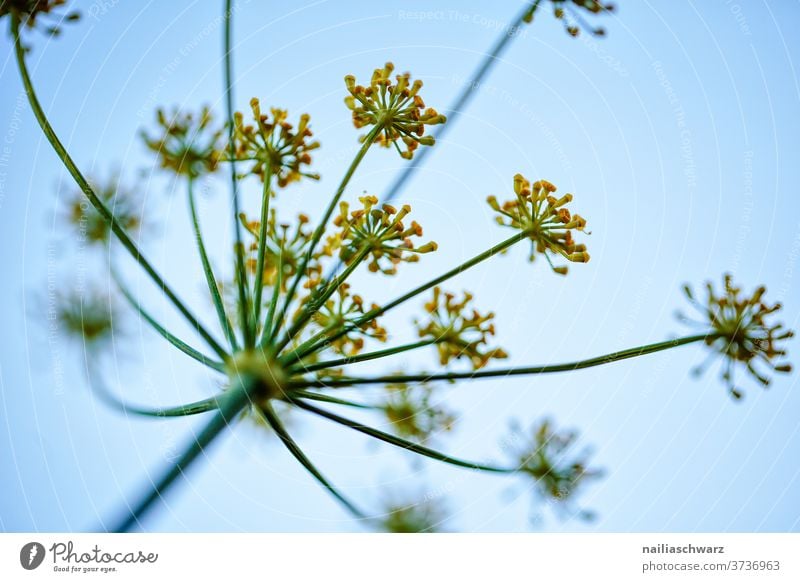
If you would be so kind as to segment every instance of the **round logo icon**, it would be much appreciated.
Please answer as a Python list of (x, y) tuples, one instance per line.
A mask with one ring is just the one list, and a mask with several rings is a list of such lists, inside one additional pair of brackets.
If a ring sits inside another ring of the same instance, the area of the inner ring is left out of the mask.
[(27, 570), (34, 570), (42, 564), (46, 554), (44, 546), (37, 542), (29, 542), (23, 546), (20, 552), (20, 562), (22, 567)]

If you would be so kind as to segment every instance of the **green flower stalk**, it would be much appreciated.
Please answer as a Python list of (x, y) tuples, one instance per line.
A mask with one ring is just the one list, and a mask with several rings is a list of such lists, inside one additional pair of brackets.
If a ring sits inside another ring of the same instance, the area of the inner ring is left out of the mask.
[[(246, 263), (248, 270), (255, 274), (259, 263), (256, 253), (263, 252), (262, 269), (262, 285), (273, 286), (280, 277), (281, 288), (285, 290), (288, 281), (297, 274), (300, 264), (312, 237), (312, 233), (308, 226), (311, 220), (307, 214), (298, 214), (295, 223), (277, 221), (277, 211), (273, 208), (266, 223), (256, 220), (250, 220), (243, 212), (240, 216), (241, 222), (246, 231), (253, 237), (253, 242), (248, 245), (246, 252)], [(263, 241), (264, 250), (260, 251)]]
[(213, 350), (221, 357), (225, 352), (219, 343), (201, 324), (147, 259), (111, 211), (97, 194), (77, 166), (61, 142), (46, 116), (36, 95), (25, 61), (25, 51), (20, 36), (20, 13), (11, 9), (11, 33), (14, 40), (16, 61), (21, 75), (25, 92), (37, 121), (43, 132), (68, 171), (89, 201), (108, 224), (114, 235), (154, 283)]
[[(284, 424), (284, 412), (302, 411), (422, 458), (492, 475), (528, 477), (542, 498), (571, 504), (586, 483), (599, 476), (584, 453), (573, 455), (574, 433), (558, 433), (547, 420), (534, 429), (532, 441), (517, 435), (512, 463), (480, 462), (453, 456), (428, 445), (434, 437), (452, 429), (456, 414), (432, 398), (438, 383), (571, 372), (702, 342), (715, 350), (730, 365), (743, 364), (761, 381), (753, 364), (759, 360), (778, 372), (788, 371), (788, 365), (773, 361), (786, 353), (779, 344), (791, 334), (764, 320), (779, 309), (762, 302), (763, 288), (743, 298), (727, 279), (724, 297), (709, 292), (702, 329), (696, 334), (566, 363), (497, 367), (493, 363), (509, 355), (495, 344), (494, 313), (475, 310), (472, 292), (459, 296), (442, 290), (442, 285), (521, 243), (530, 245), (529, 259), (544, 255), (555, 273), (566, 275), (567, 267), (552, 264), (552, 256), (580, 265), (590, 261), (585, 245), (573, 238), (585, 232), (586, 220), (568, 209), (573, 195), (555, 196), (556, 187), (545, 180), (529, 181), (519, 173), (513, 177), (514, 198), (504, 202), (488, 197), (500, 226), (514, 232), (507, 239), (487, 241), (485, 250), (385, 302), (357, 293), (356, 272), (373, 277), (392, 276), (412, 268), (440, 246), (425, 237), (408, 204), (397, 207), (366, 194), (354, 201), (347, 189), (372, 146), (392, 147), (407, 161), (437, 143), (428, 130), (444, 125), (446, 117), (424, 103), (421, 83), (406, 73), (394, 76), (391, 62), (375, 70), (366, 87), (347, 74), (345, 104), (357, 129), (366, 129), (357, 153), (314, 221), (311, 210), (287, 222), (279, 207), (289, 185), (303, 179), (317, 180), (310, 153), (321, 147), (313, 138), (307, 113), (294, 124), (285, 110), (271, 107), (265, 115), (257, 98), (250, 101), (252, 124), (233, 108), (230, 1), (225, 4), (225, 60), (226, 126), (217, 126), (208, 107), (197, 113), (157, 111), (157, 134), (142, 133), (146, 147), (155, 153), (161, 167), (185, 181), (193, 237), (218, 329), (227, 342), (223, 346), (198, 320), (141, 253), (127, 232), (139, 227), (126, 213), (113, 211), (119, 194), (96, 189), (86, 180), (58, 138), (39, 103), (26, 66), (19, 30), (26, 11), (10, 10), (17, 61), (30, 104), (47, 139), (98, 214), (91, 219), (104, 221), (108, 229), (96, 229), (98, 241), (116, 237), (213, 352), (210, 356), (157, 321), (128, 288), (116, 267), (116, 254), (105, 253), (116, 285), (133, 311), (174, 348), (216, 373), (221, 390), (199, 401), (164, 409), (103, 398), (124, 412), (135, 412), (137, 417), (205, 415), (208, 422), (168, 468), (112, 526), (119, 531), (133, 529), (229, 425), (246, 415), (269, 429), (298, 463), (352, 516), (367, 525), (376, 523), (371, 513), (349, 499), (314, 464)], [(198, 179), (219, 170), (221, 163), (229, 165), (235, 238), (231, 243), (234, 265), (223, 281), (212, 268), (211, 250), (206, 245), (194, 188)], [(414, 355), (425, 349), (438, 358), (438, 370), (371, 375), (363, 373), (363, 362), (382, 360), (396, 369), (398, 357)], [(393, 531), (419, 530), (432, 516), (402, 507), (391, 511), (381, 527)], [(84, 338), (103, 338), (114, 329), (109, 320), (78, 319), (68, 308), (62, 322)], [(239, 208), (239, 181), (253, 178), (262, 190), (258, 216), (248, 217)], [(421, 302), (405, 329), (388, 329), (383, 315), (418, 298)], [(566, 17), (560, 10), (609, 11), (610, 6), (599, 2), (550, 0), (559, 18)], [(529, 19), (542, 2), (528, 3), (521, 19)], [(469, 370), (451, 370), (448, 366), (461, 360), (469, 363)], [(359, 412), (356, 420), (337, 411)], [(390, 426), (388, 432), (374, 427), (373, 422)], [(398, 342), (404, 332), (417, 338)], [(383, 388), (377, 400), (370, 387)]]
[(297, 129), (287, 122), (288, 115), (285, 110), (272, 108), (272, 119), (262, 113), (259, 100), (253, 97), (250, 103), (255, 125), (244, 125), (242, 113), (236, 112), (233, 119), (234, 129), (229, 150), (232, 154), (232, 161), (252, 161), (251, 174), (259, 177), (263, 183), (262, 204), (260, 226), (257, 236), (255, 276), (252, 323), (258, 327), (261, 311), (264, 272), (268, 234), (267, 229), (270, 216), (270, 202), (273, 195), (272, 186), (273, 177), (281, 188), (304, 177), (318, 181), (320, 175), (303, 170), (312, 161), (309, 153), (321, 145), (316, 141), (307, 141), (313, 134), (309, 127), (310, 115), (302, 114)]

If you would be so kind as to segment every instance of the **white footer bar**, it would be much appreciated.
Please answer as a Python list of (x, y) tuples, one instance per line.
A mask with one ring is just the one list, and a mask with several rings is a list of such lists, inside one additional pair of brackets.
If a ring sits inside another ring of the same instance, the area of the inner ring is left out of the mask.
[(410, 535), (368, 534), (31, 534), (0, 534), (0, 580), (158, 580), (185, 575), (197, 580), (237, 580), (236, 576), (257, 576), (259, 580), (280, 582), (313, 581), (425, 582), (429, 580), (496, 580), (535, 581), (551, 579), (572, 580), (641, 580), (800, 581), (800, 534), (432, 534)]

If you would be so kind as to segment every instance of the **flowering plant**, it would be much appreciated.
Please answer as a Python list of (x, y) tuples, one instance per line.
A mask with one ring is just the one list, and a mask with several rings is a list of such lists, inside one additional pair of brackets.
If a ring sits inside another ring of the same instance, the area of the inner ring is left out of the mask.
[[(66, 217), (71, 224), (89, 225), (90, 242), (106, 245), (118, 240), (196, 333), (201, 345), (180, 338), (162, 324), (136, 299), (114, 267), (115, 254), (106, 253), (120, 297), (168, 343), (218, 375), (222, 390), (204, 399), (169, 408), (152, 408), (123, 402), (104, 390), (101, 398), (125, 412), (151, 418), (203, 415), (210, 417), (199, 434), (115, 526), (120, 531), (131, 529), (217, 436), (239, 416), (250, 416), (268, 428), (297, 460), (354, 517), (392, 531), (431, 530), (442, 514), (429, 504), (393, 504), (381, 519), (344, 496), (317, 468), (286, 428), (283, 410), (302, 410), (417, 455), (471, 470), (531, 479), (538, 497), (570, 509), (578, 492), (602, 473), (591, 466), (588, 452), (573, 452), (578, 433), (557, 430), (549, 419), (535, 424), (528, 440), (516, 425), (511, 429), (515, 445), (510, 463), (484, 463), (448, 455), (431, 445), (456, 422), (454, 415), (433, 397), (441, 383), (568, 372), (693, 344), (703, 344), (725, 360), (723, 378), (733, 396), (740, 399), (743, 391), (734, 383), (733, 368), (743, 366), (764, 386), (770, 380), (754, 366), (758, 362), (776, 372), (790, 372), (783, 344), (793, 333), (767, 321), (781, 306), (765, 304), (763, 286), (747, 297), (726, 276), (722, 295), (710, 286), (703, 304), (687, 286), (686, 293), (701, 316), (692, 335), (567, 363), (500, 367), (510, 352), (495, 344), (494, 312), (481, 308), (472, 293), (457, 293), (445, 287), (452, 279), (521, 243), (530, 246), (530, 268), (539, 268), (542, 256), (556, 275), (568, 275), (566, 262), (579, 266), (588, 262), (586, 220), (572, 209), (573, 197), (542, 178), (531, 181), (519, 172), (498, 186), (508, 193), (486, 199), (507, 238), (386, 303), (372, 302), (352, 288), (351, 276), (359, 269), (380, 276), (397, 276), (440, 248), (413, 218), (413, 208), (392, 203), (401, 186), (426, 157), (469, 98), (469, 91), (458, 97), (449, 118), (423, 101), (424, 83), (386, 63), (374, 70), (368, 82), (360, 85), (355, 75), (345, 75), (342, 92), (355, 128), (361, 131), (358, 151), (315, 222), (307, 213), (290, 220), (281, 213), (280, 199), (295, 182), (321, 179), (313, 169), (312, 153), (321, 146), (314, 138), (310, 114), (296, 116), (281, 108), (264, 109), (255, 97), (247, 113), (233, 111), (230, 58), (231, 0), (225, 6), (226, 111), (222, 119), (206, 107), (197, 112), (157, 110), (156, 129), (141, 132), (146, 146), (158, 158), (159, 166), (185, 186), (195, 245), (218, 330), (205, 327), (142, 253), (131, 235), (143, 222), (131, 207), (131, 190), (115, 185), (98, 187), (81, 173), (45, 116), (28, 71), (20, 27), (37, 23), (62, 2), (12, 2), (4, 4), (0, 16), (9, 16), (18, 65), (30, 104), (41, 128), (91, 206), (74, 200)], [(230, 176), (234, 240), (231, 245), (232, 280), (224, 282), (210, 261), (196, 201), (195, 185), (202, 176), (224, 173)], [(120, 305), (98, 292), (77, 298), (64, 295), (59, 315), (63, 325), (95, 350), (113, 334)], [(373, 146), (392, 148), (409, 164), (385, 197), (368, 194), (353, 198), (347, 187)], [(573, 37), (582, 29), (602, 35), (583, 18), (612, 10), (611, 4), (586, 0), (536, 0), (525, 5), (517, 24), (529, 23), (546, 3)], [(397, 372), (375, 375), (360, 374), (358, 364), (424, 349), (435, 351), (440, 367), (434, 372)], [(397, 345), (385, 326), (383, 315), (418, 298), (425, 302), (414, 318), (417, 341)], [(259, 216), (249, 216), (239, 208), (239, 186), (250, 179), (261, 191)], [(387, 421), (392, 430), (383, 431), (340, 412), (359, 408)], [(351, 399), (342, 397), (340, 388), (382, 387), (381, 397), (365, 392)], [(489, 54), (471, 85), (477, 84), (498, 59)]]

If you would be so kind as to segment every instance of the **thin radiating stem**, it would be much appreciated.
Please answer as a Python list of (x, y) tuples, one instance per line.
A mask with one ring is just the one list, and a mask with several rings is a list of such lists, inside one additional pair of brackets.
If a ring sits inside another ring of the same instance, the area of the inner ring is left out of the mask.
[(502, 369), (452, 373), (416, 374), (405, 375), (383, 376), (367, 378), (355, 378), (323, 380), (308, 380), (292, 381), (289, 386), (301, 388), (316, 387), (341, 387), (368, 384), (380, 384), (402, 382), (422, 382), (446, 380), (471, 379), (525, 375), (535, 375), (573, 371), (602, 365), (670, 349), (681, 346), (706, 340), (711, 337), (717, 337), (706, 333), (647, 345), (624, 350), (583, 360), (562, 364), (506, 368)]
[(263, 274), (266, 251), (266, 242), (268, 227), (269, 212), (271, 193), (271, 166), (267, 163), (267, 169), (263, 177), (264, 181), (261, 211), (261, 219), (258, 244), (256, 273), (255, 277), (254, 288), (253, 321), (256, 325), (260, 320), (260, 316), (263, 287)]
[(199, 414), (217, 409), (219, 405), (219, 395), (179, 406), (163, 407), (147, 407), (128, 403), (120, 399), (103, 384), (97, 372), (89, 373), (88, 380), (93, 393), (103, 402), (111, 408), (127, 414), (132, 415), (154, 418), (179, 417)]
[(45, 136), (68, 171), (87, 198), (110, 228), (119, 241), (190, 324), (216, 353), (221, 358), (227, 357), (225, 350), (204, 327), (168, 285), (144, 256), (113, 214), (93, 190), (74, 162), (52, 127), (38, 100), (25, 61), (25, 53), (21, 43), (19, 32), (20, 23), (18, 14), (12, 10), (11, 31), (14, 42), (17, 65), (20, 72), (27, 98), (37, 121)]
[(332, 342), (350, 332), (384, 314), (393, 308), (484, 261), (500, 253), (529, 236), (528, 232), (522, 231), (454, 268), (384, 305), (371, 310), (350, 324), (345, 325), (331, 336), (326, 335), (330, 332), (323, 330), (287, 354), (287, 361), (298, 361), (315, 351), (327, 343)]
[(116, 269), (112, 265), (111, 269), (112, 277), (125, 298), (135, 311), (160, 335), (180, 351), (197, 361), (217, 371), (224, 372), (225, 368), (224, 363), (213, 360), (193, 347), (178, 338), (161, 325), (150, 313), (145, 310), (123, 282)]
[(211, 297), (216, 310), (219, 321), (233, 351), (238, 350), (238, 344), (222, 300), (216, 278), (209, 260), (200, 226), (196, 205), (194, 189), (194, 180), (190, 177), (188, 180), (188, 189), (187, 193), (189, 201), (189, 206), (191, 218), (199, 255), (201, 260), (205, 276)]
[(259, 345), (264, 346), (273, 326), (277, 305), (279, 301), (283, 283), (283, 270), (284, 272), (283, 255), (284, 251), (283, 244), (281, 240), (279, 251), (278, 263), (275, 282), (269, 307), (265, 321), (262, 330)]
[(308, 373), (320, 370), (342, 366), (386, 357), (428, 346), (438, 343), (439, 339), (428, 339), (399, 346), (332, 360), (307, 364), (298, 364), (289, 368), (288, 372), (293, 374), (304, 373)]
[(258, 408), (270, 426), (280, 439), (287, 449), (304, 468), (338, 501), (352, 514), (359, 519), (366, 519), (365, 514), (337, 490), (321, 473), (292, 438), (283, 426), (277, 415), (268, 403), (265, 408)]
[(337, 423), (372, 437), (409, 451), (452, 465), (464, 468), (499, 474), (508, 474), (516, 472), (516, 468), (496, 466), (469, 461), (450, 456), (437, 451), (365, 425), (330, 412), (298, 399), (291, 399), (292, 403), (300, 408)]
[(237, 275), (237, 283), (239, 299), (239, 312), (244, 339), (246, 347), (253, 347), (255, 342), (255, 322), (251, 322), (251, 318), (248, 309), (247, 275), (244, 262), (241, 226), (239, 222), (240, 206), (238, 194), (238, 180), (236, 170), (234, 135), (232, 52), (232, 0), (226, 0), (224, 11), (224, 84), (228, 133), (229, 142), (231, 189), (235, 243), (235, 255)]
[(324, 292), (318, 297), (313, 297), (305, 307), (303, 312), (292, 325), (281, 341), (276, 344), (275, 349), (276, 353), (281, 351), (285, 346), (289, 344), (294, 337), (301, 332), (304, 327), (313, 316), (337, 290), (347, 279), (354, 271), (370, 251), (369, 247), (365, 246), (356, 256), (344, 271), (331, 282), (326, 284)]
[(181, 456), (175, 461), (160, 479), (150, 485), (148, 491), (143, 497), (112, 530), (116, 532), (126, 532), (141, 524), (141, 519), (175, 482), (207, 448), (250, 402), (250, 391), (255, 384), (245, 379), (241, 380), (218, 399), (219, 406), (212, 419), (188, 445)]
[(382, 125), (377, 125), (366, 135), (362, 145), (341, 181), (322, 218), (314, 233), (308, 248), (290, 286), (282, 308), (277, 317), (274, 330), (266, 339), (271, 340), (276, 336), (285, 318), (300, 282), (306, 274), (306, 270), (312, 258), (317, 245), (323, 236), (328, 222), (357, 168), (365, 156), (370, 147), (382, 129)]
[(291, 391), (292, 398), (300, 398), (340, 405), (366, 410), (381, 411), (386, 409), (382, 406), (362, 403), (335, 397), (315, 392), (299, 389)]

